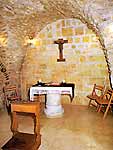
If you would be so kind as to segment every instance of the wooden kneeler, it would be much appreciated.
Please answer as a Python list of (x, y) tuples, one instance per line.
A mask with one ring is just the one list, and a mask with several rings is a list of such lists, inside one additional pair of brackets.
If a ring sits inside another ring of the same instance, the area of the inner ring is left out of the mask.
[[(40, 126), (40, 102), (13, 102), (15, 103), (11, 103), (12, 120), (11, 125), (11, 131), (13, 132), (13, 136), (12, 137), (2, 148), (4, 150), (38, 150), (38, 149), (41, 144)], [(23, 116), (24, 113), (30, 113), (34, 114), (34, 134), (25, 133), (21, 132), (18, 131), (18, 124), (17, 113), (19, 113), (19, 116), (21, 112)]]

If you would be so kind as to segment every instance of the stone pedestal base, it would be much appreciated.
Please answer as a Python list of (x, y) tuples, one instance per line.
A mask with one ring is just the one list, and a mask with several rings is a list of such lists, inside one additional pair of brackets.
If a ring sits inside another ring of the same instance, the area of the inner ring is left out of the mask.
[(47, 98), (46, 109), (45, 107), (44, 111), (47, 117), (51, 118), (54, 117), (59, 117), (63, 115), (64, 111), (63, 107), (62, 109), (61, 100), (61, 94), (57, 93), (49, 93), (48, 95), (47, 93)]

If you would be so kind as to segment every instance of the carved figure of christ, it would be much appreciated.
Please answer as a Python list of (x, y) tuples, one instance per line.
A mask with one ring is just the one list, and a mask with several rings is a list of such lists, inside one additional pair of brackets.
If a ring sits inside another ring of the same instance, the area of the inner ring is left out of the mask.
[(58, 57), (57, 61), (65, 61), (65, 58), (63, 58), (63, 44), (68, 43), (68, 40), (59, 39), (56, 41), (54, 41), (54, 44), (58, 44), (59, 52), (59, 59)]

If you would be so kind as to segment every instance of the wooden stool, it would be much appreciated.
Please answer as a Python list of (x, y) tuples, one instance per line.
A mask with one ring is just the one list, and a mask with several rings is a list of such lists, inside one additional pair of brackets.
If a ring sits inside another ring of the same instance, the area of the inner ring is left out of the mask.
[[(37, 150), (39, 147), (41, 143), (40, 126), (40, 102), (14, 102), (12, 103), (11, 104), (12, 119), (11, 126), (11, 131), (13, 132), (13, 136), (12, 137), (2, 148), (4, 150)], [(34, 116), (34, 134), (24, 133), (18, 131), (18, 126), (17, 113), (23, 113), (21, 114), (25, 113), (29, 113), (27, 114), (31, 113), (34, 114), (35, 118)]]

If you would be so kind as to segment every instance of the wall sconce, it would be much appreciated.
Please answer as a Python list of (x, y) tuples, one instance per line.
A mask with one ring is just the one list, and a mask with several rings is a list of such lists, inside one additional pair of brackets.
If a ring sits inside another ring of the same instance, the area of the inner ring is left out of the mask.
[(0, 45), (2, 46), (6, 46), (7, 41), (5, 37), (0, 37)]
[(24, 44), (25, 45), (30, 45), (34, 47), (36, 47), (38, 42), (38, 40), (36, 39), (27, 39)]

